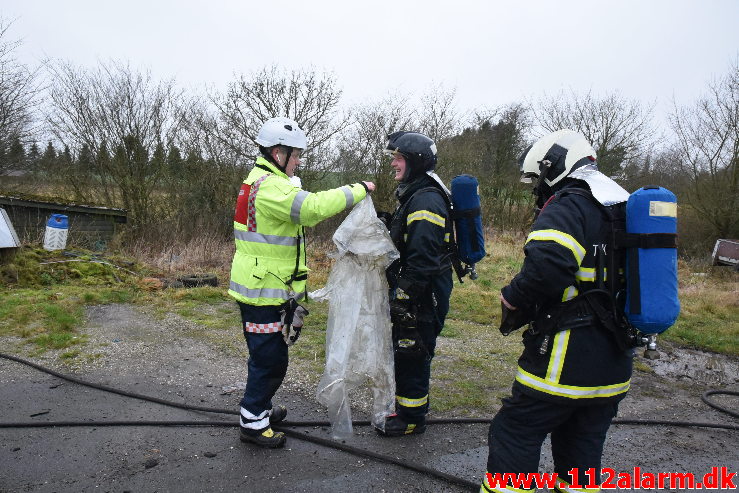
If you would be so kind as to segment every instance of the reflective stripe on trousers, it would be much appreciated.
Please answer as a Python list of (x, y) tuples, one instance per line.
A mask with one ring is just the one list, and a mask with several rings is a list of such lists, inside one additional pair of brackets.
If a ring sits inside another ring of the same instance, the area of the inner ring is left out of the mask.
[(269, 423), (270, 410), (263, 411), (260, 415), (256, 416), (241, 406), (240, 411), (240, 427), (256, 430), (260, 430), (267, 427)]
[(404, 397), (396, 395), (396, 402), (401, 405), (405, 407), (419, 407), (424, 405), (428, 403), (428, 394), (420, 398), (412, 398)]

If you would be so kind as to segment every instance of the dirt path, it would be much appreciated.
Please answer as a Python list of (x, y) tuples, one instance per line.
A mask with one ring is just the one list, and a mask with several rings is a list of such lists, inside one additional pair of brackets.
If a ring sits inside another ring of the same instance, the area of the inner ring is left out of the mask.
[[(0, 429), (0, 491), (240, 491), (362, 492), (463, 491), (463, 489), (396, 467), (378, 463), (292, 438), (284, 450), (266, 451), (240, 444), (234, 428), (192, 428), (99, 427)], [(89, 308), (85, 332), (90, 336), (85, 352), (95, 355), (76, 368), (64, 367), (52, 353), (35, 361), (91, 381), (180, 402), (209, 407), (237, 409), (240, 392), (224, 393), (245, 380), (245, 347), (240, 355), (232, 358), (200, 341), (184, 336), (190, 323), (175, 316), (159, 322), (138, 308), (127, 305), (111, 305)], [(185, 420), (200, 419), (235, 420), (234, 416), (195, 413), (147, 403), (75, 385), (7, 360), (0, 360), (0, 399), (4, 422), (79, 420)], [(651, 372), (636, 372), (632, 390), (621, 406), (619, 417), (739, 423), (734, 419), (710, 409), (700, 401), (700, 394), (710, 388), (739, 389), (739, 364), (733, 359), (675, 348), (664, 353)], [(612, 426), (603, 463), (616, 471), (631, 471), (635, 465), (647, 472), (692, 472), (701, 476), (717, 465), (737, 472), (739, 432), (696, 428)], [(381, 438), (365, 427), (357, 427), (351, 445), (416, 462), (477, 482), (484, 471), (487, 454), (487, 425), (435, 425), (422, 435), (390, 440)], [(325, 410), (312, 398), (313, 390), (292, 367), (276, 399), (290, 407), (290, 420), (326, 420)], [(300, 428), (301, 432), (329, 438), (327, 428)], [(548, 445), (543, 453), (541, 471), (551, 470)], [(17, 351), (17, 341), (3, 340), (4, 351)], [(736, 409), (736, 400), (716, 399)], [(359, 412), (354, 412), (354, 419), (367, 419)]]

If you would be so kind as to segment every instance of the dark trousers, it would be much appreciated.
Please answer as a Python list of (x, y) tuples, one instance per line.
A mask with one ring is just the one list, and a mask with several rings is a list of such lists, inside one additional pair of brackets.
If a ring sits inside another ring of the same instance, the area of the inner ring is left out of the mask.
[[(449, 309), (449, 300), (452, 289), (452, 282), (451, 273), (437, 277), (432, 284), (433, 297), (429, 296), (428, 300), (419, 310), (418, 332), (427, 350), (427, 354), (409, 354), (397, 351), (394, 355), (394, 362), (396, 385), (396, 412), (405, 422), (417, 424), (423, 422), (429, 409), (429, 386), (432, 360), (435, 352), (436, 340), (443, 327), (445, 319)], [(426, 402), (418, 405), (419, 400)], [(403, 405), (402, 401), (412, 405)]]
[[(258, 417), (262, 412), (273, 408), (272, 399), (282, 383), (288, 367), (288, 348), (281, 332), (264, 334), (250, 333), (243, 330), (249, 353), (247, 382), (244, 396), (239, 405)], [(268, 323), (280, 320), (278, 307), (258, 307), (239, 303), (242, 316), (242, 322), (263, 323)]]
[(511, 397), (503, 399), (503, 405), (494, 418), (489, 429), (489, 453), (487, 467), (489, 473), (537, 473), (542, 443), (550, 433), (555, 472), (566, 481), (571, 481), (568, 471), (578, 468), (579, 484), (587, 481), (585, 474), (588, 468), (594, 468), (599, 482), (603, 447), (610, 424), (617, 411), (618, 403), (609, 403), (590, 405), (570, 405), (539, 400), (523, 393), (514, 385)]
[[(394, 357), (394, 365), (396, 380), (396, 413), (408, 423), (419, 423), (424, 421), (429, 408), (429, 388), (431, 364), (434, 354), (438, 330), (435, 324), (424, 324), (418, 323), (418, 330), (427, 351), (426, 353), (410, 354), (396, 351)], [(420, 405), (419, 400), (425, 401)]]

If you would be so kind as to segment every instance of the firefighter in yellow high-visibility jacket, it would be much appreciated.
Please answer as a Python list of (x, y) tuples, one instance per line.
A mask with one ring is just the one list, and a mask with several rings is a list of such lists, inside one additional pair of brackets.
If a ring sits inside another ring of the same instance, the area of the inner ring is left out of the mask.
[(282, 382), (288, 366), (288, 345), (296, 339), (294, 331), (289, 333), (291, 326), (299, 329), (302, 325), (301, 315), (304, 311), (297, 303), (305, 294), (307, 272), (303, 227), (314, 225), (353, 206), (375, 188), (373, 182), (362, 182), (316, 193), (307, 192), (291, 182), (302, 152), (306, 147), (306, 135), (296, 122), (283, 117), (267, 120), (261, 128), (256, 140), (261, 153), (240, 190), (235, 211), (234, 226), (236, 249), (232, 265), (229, 292), (240, 307), (244, 334), (249, 352), (247, 385), (240, 407), (240, 440), (264, 447), (274, 448), (283, 446), (286, 439), (283, 433), (273, 432), (270, 425), (284, 419), (288, 410), (283, 406), (273, 406), (272, 399)]

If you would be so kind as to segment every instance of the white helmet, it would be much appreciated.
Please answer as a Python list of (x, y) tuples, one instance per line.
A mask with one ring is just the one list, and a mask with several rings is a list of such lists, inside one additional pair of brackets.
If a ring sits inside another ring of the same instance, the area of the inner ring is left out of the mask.
[(263, 147), (269, 148), (277, 145), (281, 145), (301, 149), (305, 149), (307, 144), (306, 137), (304, 132), (295, 121), (285, 117), (276, 117), (268, 120), (263, 124), (259, 131), (256, 141), (257, 144)]
[(548, 169), (544, 177), (544, 182), (551, 187), (567, 176), (573, 171), (587, 164), (593, 164), (596, 158), (596, 153), (591, 145), (583, 135), (573, 130), (564, 129), (549, 134), (541, 138), (525, 151), (519, 162), (522, 182), (531, 183), (538, 177), (544, 168)]

